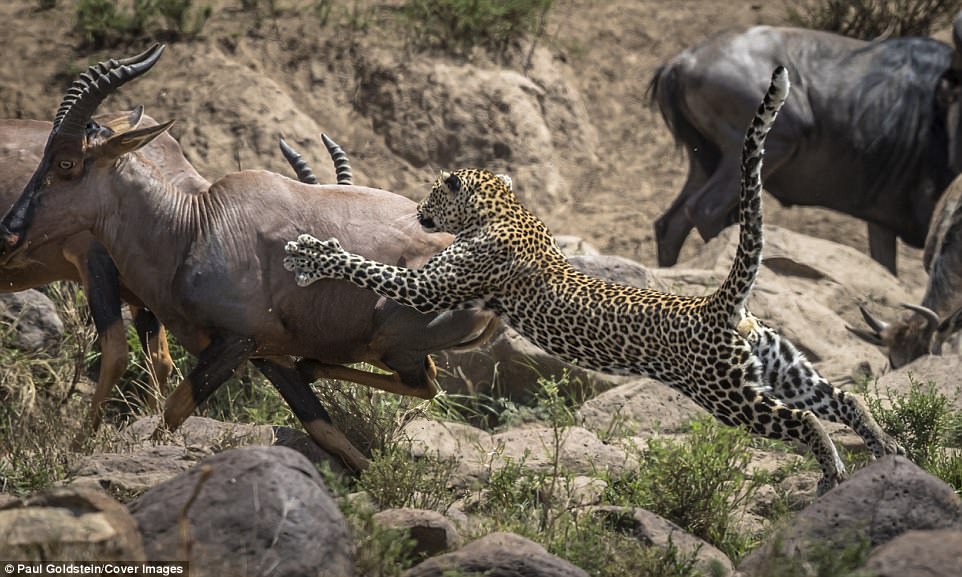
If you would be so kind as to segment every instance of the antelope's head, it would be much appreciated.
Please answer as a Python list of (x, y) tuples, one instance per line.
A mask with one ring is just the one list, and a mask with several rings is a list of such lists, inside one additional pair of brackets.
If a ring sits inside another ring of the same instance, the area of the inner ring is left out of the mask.
[(142, 110), (137, 110), (125, 119), (103, 124), (91, 121), (92, 115), (103, 100), (125, 83), (147, 72), (158, 60), (164, 49), (164, 45), (156, 44), (143, 53), (121, 60), (113, 59), (95, 64), (77, 78), (63, 97), (38, 166), (19, 197), (0, 221), (0, 263), (8, 261), (28, 245), (27, 235), (37, 209), (47, 191), (57, 188), (84, 187), (84, 178), (92, 163), (103, 158), (117, 158), (142, 146), (169, 128), (170, 123), (143, 128), (137, 127)]

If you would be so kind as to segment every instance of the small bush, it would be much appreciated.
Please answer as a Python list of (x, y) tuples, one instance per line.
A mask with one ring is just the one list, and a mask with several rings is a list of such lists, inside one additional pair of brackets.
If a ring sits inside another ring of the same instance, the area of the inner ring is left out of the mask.
[(962, 492), (962, 457), (956, 449), (959, 442), (958, 432), (962, 421), (962, 412), (953, 410), (950, 399), (937, 390), (935, 383), (923, 384), (911, 379), (909, 390), (905, 395), (887, 388), (885, 395), (890, 399), (890, 407), (884, 407), (882, 397), (876, 387), (875, 394), (866, 396), (866, 402), (882, 428), (906, 449), (907, 457), (915, 463), (953, 486), (957, 492)]
[(420, 46), (433, 47), (462, 54), (467, 53), (476, 45), (502, 54), (514, 43), (530, 35), (540, 35), (543, 31), (545, 17), (553, 4), (553, 0), (408, 0), (402, 11), (410, 27), (413, 42)]
[(368, 469), (362, 472), (358, 481), (358, 487), (362, 489), (372, 498), (378, 509), (397, 508), (411, 508), (432, 510), (445, 513), (458, 497), (457, 492), (451, 488), (452, 478), (458, 463), (433, 456), (413, 457), (409, 448), (405, 443), (398, 443), (376, 451)]
[(749, 478), (744, 472), (749, 464), (751, 436), (744, 430), (722, 426), (710, 418), (694, 421), (690, 436), (682, 441), (671, 441), (653, 438), (642, 453), (639, 467), (613, 480), (608, 497), (612, 504), (643, 507), (676, 523), (691, 533), (713, 544), (735, 560), (745, 553), (751, 541), (737, 531), (734, 523), (738, 513), (751, 499), (763, 482), (763, 477)]
[(816, 0), (803, 5), (801, 8), (793, 7), (788, 10), (789, 21), (798, 26), (828, 31), (856, 38), (869, 40), (884, 36), (919, 36), (928, 35), (934, 27), (950, 21), (959, 8), (957, 0)]
[(85, 47), (96, 49), (118, 46), (126, 43), (141, 42), (144, 37), (161, 36), (173, 39), (190, 38), (199, 34), (212, 12), (212, 5), (195, 6), (192, 0), (134, 0), (131, 10), (121, 8), (115, 0), (79, 0), (77, 7), (77, 17), (75, 28), (82, 36), (82, 40)]

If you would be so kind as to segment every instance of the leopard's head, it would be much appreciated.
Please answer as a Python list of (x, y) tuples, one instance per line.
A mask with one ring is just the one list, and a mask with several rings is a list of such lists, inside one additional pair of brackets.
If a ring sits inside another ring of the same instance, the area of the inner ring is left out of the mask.
[(423, 228), (430, 232), (440, 231), (456, 234), (470, 227), (482, 224), (486, 214), (506, 203), (515, 203), (510, 177), (478, 169), (462, 169), (452, 173), (442, 172), (435, 182), (429, 195), (418, 206), (418, 219)]

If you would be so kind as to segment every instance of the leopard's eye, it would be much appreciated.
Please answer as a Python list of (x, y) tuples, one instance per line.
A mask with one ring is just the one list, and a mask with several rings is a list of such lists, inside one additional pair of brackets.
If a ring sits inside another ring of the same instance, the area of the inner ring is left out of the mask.
[(461, 179), (457, 176), (452, 174), (445, 179), (445, 184), (451, 193), (456, 194), (461, 190), (462, 184)]

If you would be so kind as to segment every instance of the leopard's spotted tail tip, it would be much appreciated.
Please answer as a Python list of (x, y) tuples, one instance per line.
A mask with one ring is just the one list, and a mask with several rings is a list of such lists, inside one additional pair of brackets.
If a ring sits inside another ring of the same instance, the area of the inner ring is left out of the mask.
[(778, 65), (773, 72), (769, 92), (772, 103), (775, 107), (779, 107), (784, 102), (788, 95), (791, 84), (786, 66)]

